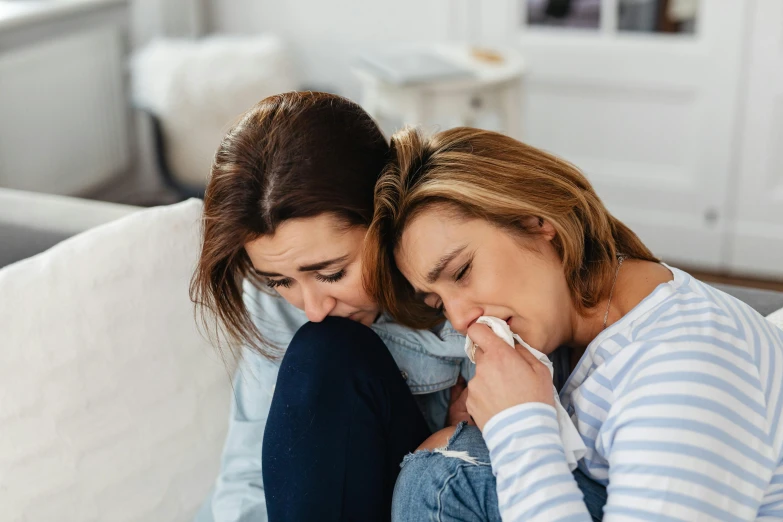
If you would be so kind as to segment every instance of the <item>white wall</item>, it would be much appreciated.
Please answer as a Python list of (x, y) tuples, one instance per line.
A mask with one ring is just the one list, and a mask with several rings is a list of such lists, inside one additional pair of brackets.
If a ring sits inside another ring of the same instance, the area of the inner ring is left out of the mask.
[[(243, 34), (273, 32), (288, 42), (304, 87), (332, 91), (358, 100), (359, 89), (349, 66), (364, 48), (396, 42), (458, 41), (489, 46), (517, 46), (522, 49), (528, 66), (524, 97), (525, 140), (564, 156), (584, 168), (611, 209), (626, 221), (665, 259), (691, 266), (750, 273), (783, 274), (769, 267), (780, 265), (777, 259), (758, 264), (760, 246), (743, 250), (749, 262), (730, 255), (734, 226), (731, 210), (740, 187), (750, 178), (758, 180), (753, 192), (742, 190), (744, 209), (753, 209), (754, 221), (747, 226), (780, 244), (779, 175), (767, 167), (764, 180), (758, 165), (737, 167), (740, 144), (732, 136), (750, 135), (748, 128), (740, 129), (737, 106), (745, 103), (748, 91), (739, 63), (750, 58), (741, 53), (748, 42), (744, 17), (753, 6), (779, 10), (780, 0), (756, 0), (752, 3), (703, 2), (696, 36), (661, 37), (639, 34), (616, 34), (610, 18), (602, 24), (601, 33), (521, 31), (522, 0), (401, 0), (385, 3), (363, 0), (205, 0), (208, 32)], [(753, 145), (746, 154), (773, 166), (779, 147)], [(752, 71), (754, 78), (767, 78), (779, 63), (779, 46), (769, 45), (777, 53)], [(767, 115), (779, 93), (779, 85), (765, 90), (756, 112)], [(780, 126), (767, 123), (752, 135), (767, 136)], [(651, 195), (643, 183), (651, 183), (661, 194)], [(604, 7), (616, 4), (611, 0), (603, 0)], [(780, 31), (780, 23), (768, 27)]]
[(210, 32), (242, 34), (272, 32), (280, 36), (289, 43), (305, 86), (330, 90), (352, 98), (358, 97), (358, 85), (351, 75), (350, 66), (354, 57), (368, 46), (398, 41), (411, 42), (442, 41), (454, 37), (453, 0), (398, 0), (394, 2), (379, 2), (363, 0), (299, 0), (290, 2), (279, 0), (208, 0), (207, 27)]
[(205, 0), (130, 0), (130, 43), (133, 48), (138, 48), (148, 43), (155, 38), (164, 36), (175, 37), (198, 37), (204, 32), (205, 19), (204, 21)]

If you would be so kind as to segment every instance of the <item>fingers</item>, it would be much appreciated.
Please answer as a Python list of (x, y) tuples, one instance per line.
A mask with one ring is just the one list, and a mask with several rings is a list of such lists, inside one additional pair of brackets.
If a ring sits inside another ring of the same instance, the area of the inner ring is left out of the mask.
[(469, 395), (469, 391), (467, 387), (468, 386), (466, 386), (458, 397), (457, 402), (459, 404), (464, 408), (468, 397)]
[(448, 410), (447, 421), (447, 425), (455, 425), (462, 421), (469, 421), (470, 417), (467, 411), (466, 403), (468, 396), (468, 383), (460, 376), (457, 383), (451, 389), (450, 404)]
[(483, 324), (475, 323), (468, 328), (467, 334), (470, 338), (478, 347), (476, 351), (476, 357), (479, 357), (479, 350), (486, 353), (493, 350), (511, 349), (513, 348), (500, 338), (487, 326)]
[(462, 375), (459, 375), (457, 382), (451, 387), (450, 392), (450, 404), (453, 404), (459, 400), (467, 387), (467, 383)]
[(478, 365), (484, 355), (483, 348), (482, 350), (481, 346), (474, 342), (475, 350), (473, 354), (474, 363)]
[(525, 361), (534, 366), (534, 363), (540, 363), (540, 361), (527, 349), (523, 346), (519, 345), (516, 345), (516, 350)]
[[(536, 372), (543, 371), (548, 372), (548, 368), (534, 355), (523, 346), (515, 343), (515, 346), (509, 351), (492, 348), (489, 350), (485, 350), (479, 345), (474, 353), (474, 359), (477, 366), (477, 370), (487, 362), (489, 357), (495, 360), (495, 364), (505, 366), (510, 363), (509, 357), (522, 359), (532, 371)], [(501, 343), (506, 343), (498, 338)]]
[(517, 344), (516, 351), (534, 370), (539, 371), (545, 371), (548, 373), (548, 369), (536, 356), (523, 346)]

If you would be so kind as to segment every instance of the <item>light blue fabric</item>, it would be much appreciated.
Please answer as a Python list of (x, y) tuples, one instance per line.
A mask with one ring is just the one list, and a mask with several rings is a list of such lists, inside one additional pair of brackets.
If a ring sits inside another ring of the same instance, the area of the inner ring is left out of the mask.
[[(222, 458), (221, 470), (212, 495), (196, 518), (196, 522), (261, 522), (267, 520), (261, 465), (262, 441), (280, 361), (272, 361), (246, 349), (234, 380), (234, 391), (229, 428)], [(447, 323), (433, 331), (417, 331), (401, 326), (383, 314), (372, 327), (390, 350), (433, 431), (443, 427), (448, 409), (448, 389), (455, 384), (460, 373), (468, 380), (473, 377), (475, 369), (464, 354), (464, 338)], [(292, 306), (278, 296), (269, 294), (246, 281), (244, 289), (245, 305), (263, 336), (283, 352), (300, 326), (308, 322), (304, 312)]]
[[(445, 448), (448, 453), (424, 450), (407, 455), (403, 461), (401, 473), (396, 483), (392, 506), (392, 522), (471, 522), (476, 521), (501, 522), (502, 518), (499, 511), (496, 480), (492, 470), (489, 451), (478, 427), (460, 423)], [(600, 521), (603, 517), (602, 511), (607, 499), (606, 488), (588, 477), (578, 469), (572, 473), (593, 521)]]

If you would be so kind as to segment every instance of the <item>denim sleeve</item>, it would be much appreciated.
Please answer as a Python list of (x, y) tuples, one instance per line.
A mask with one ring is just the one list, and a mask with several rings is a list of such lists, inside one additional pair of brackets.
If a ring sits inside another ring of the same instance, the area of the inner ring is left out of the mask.
[(261, 459), (263, 436), (279, 366), (250, 350), (246, 350), (234, 379), (234, 389), (228, 433), (223, 451), (220, 475), (217, 480), (212, 501), (212, 511), (215, 522), (262, 521), (267, 519), (265, 499), (262, 477)]
[[(212, 514), (215, 522), (267, 521), (267, 514), (262, 476), (261, 457), (264, 432), (279, 368), (279, 360), (272, 360), (246, 347), (233, 381), (233, 393), (228, 432), (222, 456), (221, 468), (212, 499)], [(279, 297), (265, 293), (246, 282), (244, 296), (245, 305), (254, 323), (266, 340), (274, 346), (279, 355), (285, 350), (297, 330), (306, 320), (301, 314)]]

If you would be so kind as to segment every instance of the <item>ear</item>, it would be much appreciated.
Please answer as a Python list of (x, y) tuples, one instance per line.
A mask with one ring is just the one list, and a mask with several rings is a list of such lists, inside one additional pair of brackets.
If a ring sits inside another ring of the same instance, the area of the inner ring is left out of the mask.
[(547, 241), (551, 241), (556, 235), (556, 231), (552, 224), (548, 220), (540, 219), (540, 228), (541, 236), (547, 240)]
[(529, 234), (537, 234), (544, 238), (545, 240), (550, 241), (556, 236), (556, 231), (551, 223), (542, 218), (534, 216), (527, 216), (520, 219), (518, 223), (525, 232)]

